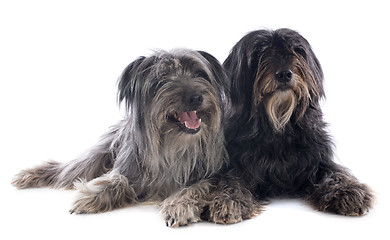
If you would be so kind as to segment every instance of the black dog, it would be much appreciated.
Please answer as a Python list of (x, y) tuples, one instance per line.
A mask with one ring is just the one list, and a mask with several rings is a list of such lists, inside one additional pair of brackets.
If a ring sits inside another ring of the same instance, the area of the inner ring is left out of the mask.
[[(365, 215), (372, 206), (374, 197), (369, 187), (361, 183), (344, 168), (333, 161), (333, 144), (326, 128), (319, 102), (324, 96), (322, 69), (307, 40), (295, 31), (288, 29), (280, 29), (275, 31), (261, 30), (252, 32), (243, 37), (234, 47), (223, 65), (231, 82), (231, 116), (226, 131), (228, 149), (232, 164), (229, 175), (238, 176), (258, 199), (280, 196), (300, 197), (306, 200), (318, 210), (345, 215)], [(240, 214), (233, 209), (225, 216)], [(245, 196), (238, 202), (245, 202)]]

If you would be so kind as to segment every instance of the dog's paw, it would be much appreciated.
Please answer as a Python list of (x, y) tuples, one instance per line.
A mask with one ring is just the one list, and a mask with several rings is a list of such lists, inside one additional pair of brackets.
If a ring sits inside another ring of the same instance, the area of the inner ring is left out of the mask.
[(37, 184), (37, 183), (39, 180), (36, 175), (33, 174), (28, 172), (29, 171), (23, 171), (13, 177), (11, 184), (15, 187), (19, 189), (23, 189), (31, 187), (35, 187)]
[(56, 176), (58, 175), (58, 171), (60, 164), (54, 161), (50, 161), (43, 164), (34, 168), (27, 169), (23, 170), (14, 177), (11, 184), (19, 189), (31, 188), (48, 187), (64, 187), (59, 185), (56, 181)]
[(221, 224), (231, 224), (240, 222), (243, 220), (251, 218), (259, 214), (261, 210), (260, 205), (250, 201), (249, 202), (245, 201), (241, 201), (236, 199), (226, 198), (216, 198), (209, 204), (205, 213), (208, 216), (205, 216), (209, 221)]
[(355, 179), (349, 176), (343, 176), (338, 178), (334, 177), (325, 181), (321, 185), (317, 186), (316, 190), (311, 197), (311, 201), (320, 211), (331, 212), (342, 215), (349, 216), (359, 216), (366, 215), (373, 206), (374, 199), (374, 195), (371, 189), (367, 185), (360, 183)]
[(71, 209), (68, 211), (72, 214), (74, 213), (77, 214), (89, 214), (103, 212), (111, 210), (113, 204), (111, 204), (112, 200), (109, 191), (110, 193), (108, 186), (109, 181), (105, 182), (101, 180), (99, 184), (94, 184), (94, 181), (88, 182), (82, 181), (78, 181), (74, 183), (75, 187), (78, 191), (77, 197), (73, 204)]
[(90, 195), (84, 194), (80, 194), (77, 200), (75, 200), (73, 204), (71, 210), (70, 208), (69, 213), (73, 214), (90, 214), (108, 211), (111, 208), (105, 204), (105, 202), (100, 201), (98, 195), (88, 194)]
[(74, 182), (74, 186), (78, 191), (78, 196), (71, 209), (69, 212), (78, 214), (89, 213), (96, 213), (109, 211), (118, 208), (124, 207), (136, 202), (137, 197), (133, 188), (129, 186), (127, 178), (115, 171), (99, 177), (87, 182), (83, 180)]
[(184, 226), (201, 221), (200, 215), (202, 210), (196, 205), (192, 203), (181, 202), (169, 201), (168, 199), (163, 202), (161, 208), (161, 212), (166, 223), (167, 227), (175, 227)]
[(349, 187), (345, 189), (341, 189), (337, 191), (331, 196), (325, 196), (325, 199), (328, 198), (328, 202), (322, 210), (336, 213), (341, 215), (350, 216), (359, 216), (366, 215), (369, 211), (373, 204), (373, 200), (374, 198), (372, 192), (363, 184), (356, 184)]

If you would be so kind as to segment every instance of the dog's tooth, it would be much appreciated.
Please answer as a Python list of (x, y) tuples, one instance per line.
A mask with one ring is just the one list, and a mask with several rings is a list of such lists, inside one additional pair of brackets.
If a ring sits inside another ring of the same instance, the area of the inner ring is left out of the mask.
[(187, 121), (184, 122), (186, 128), (188, 128)]

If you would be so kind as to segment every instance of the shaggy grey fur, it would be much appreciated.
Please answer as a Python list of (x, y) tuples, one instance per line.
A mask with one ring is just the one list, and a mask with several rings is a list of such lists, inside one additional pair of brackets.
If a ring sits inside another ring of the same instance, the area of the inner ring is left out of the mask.
[(127, 116), (103, 136), (100, 142), (82, 157), (68, 163), (49, 162), (35, 168), (21, 171), (11, 183), (18, 188), (43, 187), (78, 189), (79, 196), (73, 205), (70, 213), (94, 213), (107, 211), (139, 202), (165, 200), (161, 205), (164, 217), (168, 226), (177, 226), (199, 221), (204, 210), (213, 202), (209, 195), (213, 185), (206, 179), (216, 173), (227, 162), (227, 154), (224, 146), (223, 119), (226, 85), (226, 79), (223, 69), (217, 60), (208, 53), (188, 50), (177, 50), (170, 52), (157, 52), (151, 56), (138, 58), (123, 71), (118, 83), (118, 100), (125, 103)]

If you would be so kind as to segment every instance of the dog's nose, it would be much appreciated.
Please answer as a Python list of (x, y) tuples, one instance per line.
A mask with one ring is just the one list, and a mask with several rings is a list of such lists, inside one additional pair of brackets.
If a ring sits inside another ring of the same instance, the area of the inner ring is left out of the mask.
[(185, 99), (185, 103), (189, 106), (194, 107), (199, 107), (203, 102), (203, 96), (200, 94), (190, 94), (186, 95)]
[(293, 74), (293, 72), (289, 69), (281, 69), (277, 71), (276, 70), (275, 76), (277, 81), (284, 83), (286, 83), (290, 81), (291, 81)]

